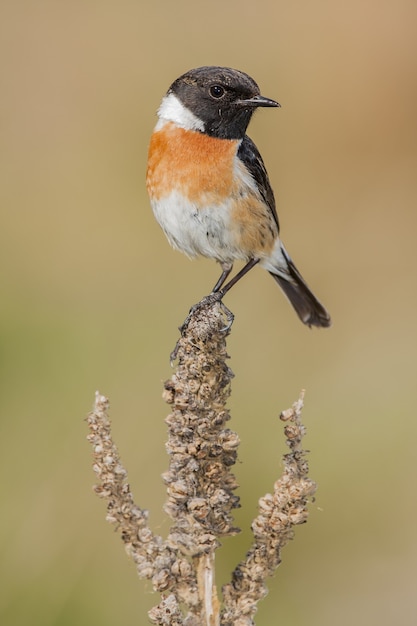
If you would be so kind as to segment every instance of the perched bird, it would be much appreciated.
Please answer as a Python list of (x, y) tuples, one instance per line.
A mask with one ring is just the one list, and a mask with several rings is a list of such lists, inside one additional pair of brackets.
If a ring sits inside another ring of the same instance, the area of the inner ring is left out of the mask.
[[(247, 127), (255, 110), (259, 107), (280, 107), (277, 102), (261, 95), (257, 83), (245, 73), (229, 68), (207, 66), (188, 71), (172, 83), (158, 110), (158, 120), (150, 141), (147, 172), (147, 187), (154, 214), (172, 246), (190, 257), (200, 255), (217, 260), (221, 264), (222, 273), (212, 291), (219, 299), (248, 271), (258, 263), (269, 272), (283, 290), (302, 322), (309, 326), (328, 327), (331, 323), (329, 314), (309, 289), (279, 238), (279, 225), (274, 196), (262, 158), (256, 146), (246, 134)], [(236, 260), (246, 261), (246, 265), (225, 285)]]

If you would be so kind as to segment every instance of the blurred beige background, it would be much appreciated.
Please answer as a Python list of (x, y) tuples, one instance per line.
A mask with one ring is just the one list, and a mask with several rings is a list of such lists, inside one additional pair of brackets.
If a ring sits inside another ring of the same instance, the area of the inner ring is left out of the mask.
[(283, 623), (312, 626), (413, 625), (417, 620), (416, 569), (416, 377), (417, 6), (412, 0), (372, 0), (296, 2), (229, 0), (199, 1), (5, 2), (0, 7), (0, 89), (1, 419), (0, 456), (2, 485), (0, 622), (3, 626), (97, 624), (102, 626), (147, 624), (146, 610), (158, 601), (124, 554), (120, 539), (105, 522), (105, 506), (90, 491), (94, 480), (83, 418), (90, 409), (96, 388), (110, 397), (115, 435), (138, 503), (151, 511), (152, 528), (164, 535), (169, 525), (161, 511), (165, 493), (160, 477), (168, 463), (164, 452), (166, 407), (161, 400), (162, 381), (171, 375), (168, 357), (187, 309), (213, 286), (219, 268), (209, 260), (191, 261), (171, 250), (151, 214), (144, 184), (147, 145), (160, 99), (172, 81), (185, 70), (204, 64), (230, 65), (250, 73), (259, 83), (264, 94), (280, 101), (283, 109), (259, 111), (249, 131), (263, 154), (276, 192), (284, 242), (308, 281), (332, 313), (334, 325), (329, 331), (310, 331), (301, 325), (271, 278), (257, 268), (226, 297), (236, 317), (228, 348), (234, 373), (231, 423), (242, 439), (238, 473), (242, 506), (235, 518), (244, 531), (218, 552), (218, 582), (224, 582), (250, 543), (249, 527), (259, 496), (272, 488), (285, 446), (277, 415), (297, 398), (302, 386), (307, 390), (304, 415), (312, 476), (320, 485), (308, 525), (298, 529), (256, 618), (259, 626)]

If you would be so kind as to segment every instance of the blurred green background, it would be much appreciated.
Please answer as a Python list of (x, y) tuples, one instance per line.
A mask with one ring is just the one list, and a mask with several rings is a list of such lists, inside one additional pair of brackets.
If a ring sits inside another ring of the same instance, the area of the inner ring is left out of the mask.
[(105, 506), (90, 490), (94, 481), (85, 421), (97, 388), (110, 397), (114, 432), (138, 504), (151, 510), (151, 524), (164, 535), (169, 525), (162, 512), (164, 489), (159, 475), (167, 468), (162, 381), (170, 376), (169, 355), (187, 309), (213, 286), (220, 268), (208, 260), (190, 261), (170, 248), (152, 215), (144, 186), (147, 147), (159, 101), (171, 82), (184, 71), (203, 64), (229, 65), (246, 71), (258, 81), (264, 95), (278, 99), (283, 109), (259, 111), (249, 130), (264, 156), (277, 197), (284, 242), (307, 280), (332, 313), (334, 325), (328, 332), (303, 328), (269, 275), (256, 267), (226, 298), (236, 317), (228, 347), (234, 372), (231, 425), (242, 439), (237, 469), (242, 505), (235, 518), (244, 531), (218, 552), (218, 583), (224, 582), (251, 542), (249, 528), (259, 496), (272, 489), (285, 447), (278, 416), (306, 387), (305, 419), (312, 477), (320, 485), (308, 525), (298, 529), (257, 615), (257, 625), (413, 625), (417, 619), (416, 570), (416, 377), (417, 7), (413, 0), (370, 0), (299, 2), (231, 0), (195, 1), (41, 2), (3, 1), (0, 6), (0, 99), (1, 409), (1, 572), (0, 621), (3, 626), (97, 624), (102, 626), (147, 624), (146, 611), (158, 601), (149, 584), (138, 579), (118, 537), (104, 520)]

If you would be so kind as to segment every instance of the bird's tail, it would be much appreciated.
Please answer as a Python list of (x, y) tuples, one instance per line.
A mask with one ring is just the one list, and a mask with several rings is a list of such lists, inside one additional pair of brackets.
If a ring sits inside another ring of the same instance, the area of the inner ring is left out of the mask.
[(269, 263), (267, 268), (284, 292), (302, 322), (308, 326), (325, 327), (329, 327), (331, 323), (330, 315), (310, 290), (285, 249), (281, 242), (280, 249), (280, 258), (279, 267), (272, 269)]

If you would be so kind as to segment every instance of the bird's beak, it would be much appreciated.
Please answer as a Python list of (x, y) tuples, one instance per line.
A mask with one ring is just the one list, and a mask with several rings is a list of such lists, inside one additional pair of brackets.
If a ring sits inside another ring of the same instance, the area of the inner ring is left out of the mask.
[(256, 107), (280, 107), (280, 104), (274, 100), (265, 97), (260, 95), (256, 95), (251, 98), (239, 100), (235, 103), (241, 106)]

